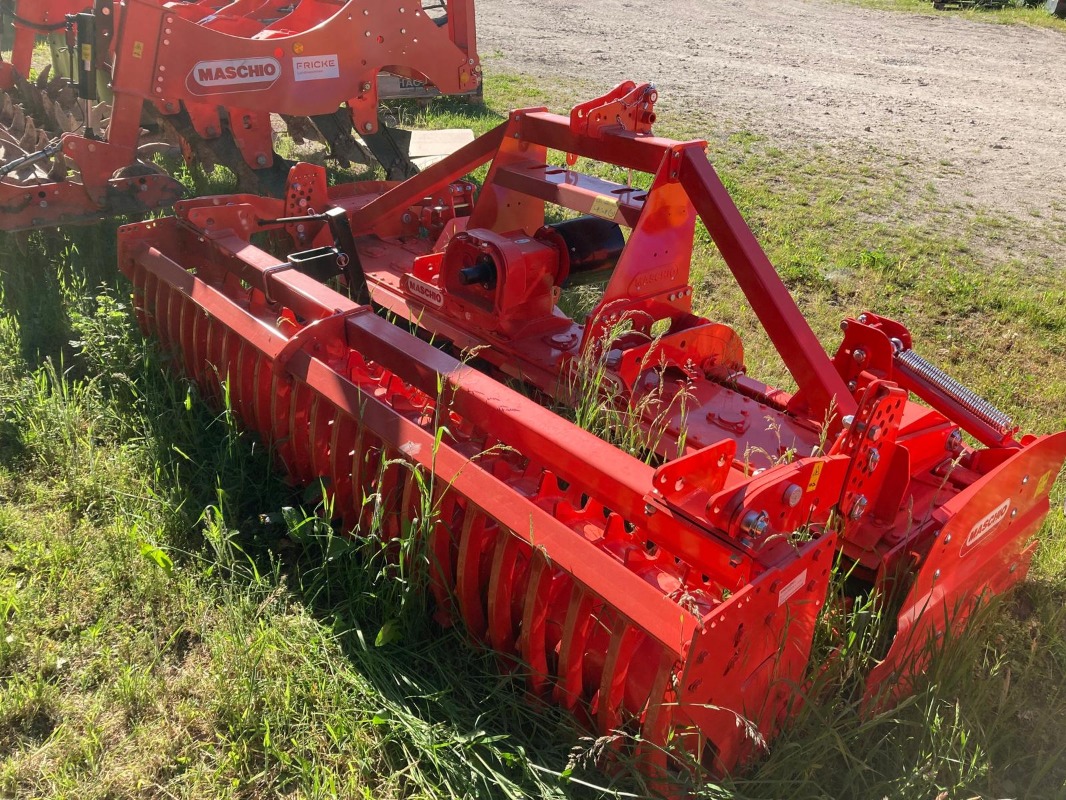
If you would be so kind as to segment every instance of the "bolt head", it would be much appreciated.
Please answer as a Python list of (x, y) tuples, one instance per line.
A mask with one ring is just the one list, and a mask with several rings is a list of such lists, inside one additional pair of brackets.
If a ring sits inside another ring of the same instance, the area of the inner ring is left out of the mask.
[(945, 446), (947, 451), (956, 454), (960, 453), (963, 448), (963, 436), (960, 429), (955, 429), (948, 436)]
[(741, 524), (742, 530), (754, 536), (758, 537), (764, 535), (768, 529), (769, 525), (769, 515), (765, 510), (761, 511), (756, 511), (752, 510), (747, 512), (742, 519)]
[(865, 363), (867, 359), (866, 351), (861, 348), (856, 348), (853, 352), (853, 357), (856, 363), (861, 364)]
[(867, 470), (870, 472), (874, 472), (879, 464), (880, 456), (878, 449), (871, 449), (868, 454), (867, 459)]
[(803, 490), (798, 484), (789, 484), (785, 489), (783, 495), (783, 502), (790, 508), (795, 508), (799, 503), (803, 496)]
[(859, 520), (864, 514), (868, 505), (868, 501), (865, 495), (859, 495), (854, 500), (848, 516), (853, 520)]

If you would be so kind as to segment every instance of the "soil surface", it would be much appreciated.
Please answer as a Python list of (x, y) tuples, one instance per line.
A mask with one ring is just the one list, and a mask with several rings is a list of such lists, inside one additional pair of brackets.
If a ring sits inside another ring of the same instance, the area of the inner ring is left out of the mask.
[(949, 16), (937, 17), (875, 10), (822, 0), (698, 0), (689, 3), (672, 0), (477, 0), (479, 47), (487, 70), (497, 69), (551, 79), (586, 81), (603, 90), (626, 78), (658, 85), (664, 107), (697, 112), (767, 136), (777, 145), (817, 143), (897, 154), (908, 159), (949, 198), (1017, 214), (1066, 202), (1066, 81), (1060, 77), (1066, 61), (1066, 37), (1061, 32), (1020, 25), (995, 25)]

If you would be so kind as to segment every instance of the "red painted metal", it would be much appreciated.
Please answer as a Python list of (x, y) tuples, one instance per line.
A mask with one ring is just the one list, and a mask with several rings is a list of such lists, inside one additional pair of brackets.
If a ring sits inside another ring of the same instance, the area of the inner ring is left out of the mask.
[(42, 176), (33, 184), (0, 177), (0, 230), (17, 230), (93, 220), (109, 214), (140, 213), (172, 204), (182, 191), (176, 182), (159, 173), (131, 187), (117, 171), (136, 163), (145, 101), (163, 118), (186, 114), (196, 135), (210, 142), (229, 130), (244, 165), (251, 170), (269, 168), (274, 162), (270, 114), (328, 115), (345, 105), (358, 132), (369, 134), (378, 131), (379, 77), (393, 75), (413, 86), (435, 87), (442, 94), (468, 94), (477, 90), (481, 83), (472, 0), (449, 0), (447, 23), (441, 27), (417, 2), (379, 2), (375, 0), (274, 0), (252, 3), (193, 0), (177, 3), (158, 0), (51, 0), (16, 3), (16, 43), (11, 62), (0, 62), (0, 90), (15, 87), (15, 74), (28, 75), (35, 36), (65, 29), (66, 16), (93, 7), (108, 18), (107, 52), (99, 52), (98, 67), (106, 72), (113, 95), (111, 118), (102, 141), (71, 132), (62, 136), (62, 152), (73, 175), (63, 182)]
[(0, 56), (0, 90), (9, 89), (15, 85), (11, 70), (15, 70), (24, 77), (29, 75), (33, 52), (38, 37), (63, 32), (66, 27), (66, 17), (82, 11), (91, 3), (86, 0), (47, 0), (47, 2), (20, 2), (15, 7), (12, 21), (14, 32), (11, 61), (6, 63)]
[[(224, 378), (238, 416), (269, 439), (283, 468), (299, 482), (324, 478), (336, 514), (355, 536), (373, 522), (363, 497), (381, 496), (385, 535), (401, 535), (420, 514), (414, 474), (433, 473), (433, 519), (423, 523), (438, 619), (456, 622), (529, 672), (531, 689), (571, 709), (599, 733), (641, 733), (640, 755), (658, 781), (680, 763), (665, 750), (678, 747), (715, 771), (735, 769), (759, 750), (743, 720), (767, 740), (784, 724), (806, 671), (816, 620), (825, 603), (834, 559), (841, 556), (864, 589), (895, 589), (900, 602), (898, 632), (883, 664), (870, 675), (870, 692), (903, 690), (922, 663), (923, 644), (969, 613), (975, 600), (1023, 578), (1066, 446), (1066, 434), (1015, 439), (995, 413), (913, 357), (911, 337), (900, 324), (871, 314), (851, 321), (835, 360), (827, 356), (708, 163), (701, 142), (673, 142), (652, 135), (653, 89), (626, 84), (565, 118), (537, 109), (514, 112), (505, 124), (407, 183), (328, 186), (321, 167), (295, 167), (284, 201), (243, 195), (178, 202), (175, 217), (122, 228), (119, 266), (133, 280), (140, 323), (175, 352), (177, 364), (211, 393)], [(689, 265), (696, 219), (701, 219), (798, 386), (791, 395), (747, 376), (740, 339), (729, 327), (693, 314)], [(544, 223), (552, 205), (600, 218), (583, 229), (611, 233), (608, 220), (630, 227), (599, 302), (583, 321), (569, 318), (558, 307), (568, 281), (581, 273), (580, 245)], [(592, 364), (607, 401), (635, 409), (650, 465), (579, 428), (542, 405), (575, 403)], [(434, 338), (437, 348), (296, 269), (311, 251), (357, 261), (375, 304)], [(580, 173), (582, 157), (648, 173), (642, 190)], [(296, 254), (279, 259), (250, 243), (261, 230), (289, 236)], [(348, 246), (324, 218), (307, 214), (342, 208), (355, 236)], [(476, 199), (463, 175), (487, 162), (488, 176)], [(961, 431), (991, 440), (970, 448)], [(473, 347), (477, 366), (455, 358)], [(500, 380), (520, 381), (522, 394)]]

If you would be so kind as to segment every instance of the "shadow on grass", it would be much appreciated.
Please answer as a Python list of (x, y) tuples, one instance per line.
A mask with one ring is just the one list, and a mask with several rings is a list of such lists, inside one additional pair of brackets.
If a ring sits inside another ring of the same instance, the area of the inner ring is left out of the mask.
[[(156, 477), (150, 481), (152, 495), (170, 509), (159, 530), (145, 531), (183, 571), (197, 573), (214, 597), (251, 598), (263, 608), (271, 597), (283, 596), (285, 608), (304, 609), (313, 621), (310, 639), (330, 642), (320, 658), (304, 662), (308, 640), (278, 641), (275, 657), (294, 674), (277, 678), (335, 688), (321, 715), (336, 729), (345, 724), (363, 726), (378, 743), (373, 766), (352, 764), (371, 784), (387, 778), (407, 794), (478, 797), (603, 796), (552, 775), (566, 770), (570, 752), (581, 736), (572, 718), (559, 709), (529, 699), (520, 674), (503, 672), (495, 656), (468, 642), (461, 630), (437, 627), (425, 596), (418, 599), (397, 624), (396, 590), (377, 561), (382, 549), (372, 540), (358, 541), (339, 536), (314, 513), (315, 493), (284, 483), (259, 438), (241, 429), (233, 414), (176, 374), (166, 355), (140, 337), (129, 309), (129, 284), (115, 271), (114, 225), (72, 230), (62, 239), (42, 234), (33, 236), (34, 247), (3, 275), (5, 313), (18, 321), (24, 376), (44, 362), (62, 363), (69, 382), (94, 382), (105, 415), (116, 420), (114, 447), (145, 448)], [(337, 757), (330, 749), (301, 751), (296, 761), (271, 740), (271, 725), (229, 709), (217, 737), (252, 754), (246, 772), (259, 776), (260, 790), (309, 793), (323, 764)], [(280, 629), (285, 621), (259, 612), (237, 618), (243, 642), (259, 624)], [(6, 467), (31, 471), (33, 454), (4, 447)], [(584, 774), (600, 785), (610, 782), (601, 775)], [(273, 736), (287, 724), (276, 718)], [(72, 509), (75, 516), (91, 512), (89, 507)]]

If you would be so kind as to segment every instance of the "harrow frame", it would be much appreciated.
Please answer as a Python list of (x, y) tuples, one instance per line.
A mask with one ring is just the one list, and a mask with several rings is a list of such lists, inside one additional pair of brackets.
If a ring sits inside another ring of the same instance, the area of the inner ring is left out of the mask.
[[(1066, 450), (1066, 434), (1018, 438), (1010, 420), (917, 357), (905, 327), (870, 313), (846, 321), (844, 342), (829, 358), (706, 159), (704, 142), (676, 142), (653, 135), (655, 89), (629, 82), (561, 117), (540, 109), (517, 110), (499, 127), (407, 182), (328, 186), (323, 169), (301, 164), (292, 170), (284, 200), (239, 195), (178, 202), (176, 216), (121, 228), (119, 266), (132, 280), (140, 324), (176, 353), (177, 364), (209, 394), (218, 397), (224, 380), (238, 418), (269, 440), (283, 469), (300, 484), (321, 480), (341, 525), (357, 535), (372, 523), (364, 498), (380, 497), (386, 538), (420, 529), (426, 540), (439, 619), (461, 619), (470, 633), (528, 671), (531, 688), (570, 708), (601, 733), (640, 733), (640, 755), (657, 780), (677, 763), (667, 753), (678, 747), (715, 772), (736, 769), (781, 727), (800, 696), (819, 613), (827, 601), (833, 562), (843, 558), (863, 586), (899, 604), (897, 634), (867, 684), (871, 698), (905, 692), (931, 641), (988, 596), (1023, 578)], [(739, 340), (729, 328), (693, 314), (689, 264), (696, 217), (700, 218), (798, 387), (791, 395), (747, 376)], [(594, 359), (625, 402), (636, 403), (651, 381), (663, 392), (655, 412), (668, 422), (648, 447), (651, 466), (574, 426), (535, 400), (572, 401), (572, 375), (582, 359)], [(547, 203), (632, 230), (607, 269), (604, 296), (582, 325), (558, 310), (560, 291), (581, 264), (544, 217)], [(649, 189), (614, 183), (578, 171), (579, 156), (650, 174)], [(415, 471), (434, 474), (433, 519), (423, 519)], [(280, 258), (252, 243), (263, 231), (281, 237), (293, 252)], [(424, 337), (477, 353), (479, 369), (433, 346)], [(355, 301), (311, 275), (342, 274)], [(478, 195), (464, 175), (490, 161), (489, 173)], [(407, 321), (423, 338), (377, 316), (375, 306)], [(569, 154), (566, 168), (549, 163), (549, 149)], [(984, 445), (965, 445), (964, 430)]]

